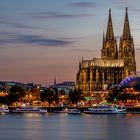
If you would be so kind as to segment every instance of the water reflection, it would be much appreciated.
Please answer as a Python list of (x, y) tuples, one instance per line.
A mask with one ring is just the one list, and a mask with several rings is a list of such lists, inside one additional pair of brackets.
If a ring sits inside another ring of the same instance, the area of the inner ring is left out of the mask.
[(139, 134), (140, 124), (140, 114), (114, 115), (91, 115), (85, 114), (79, 115), (57, 114), (45, 114), (29, 113), (26, 113), (22, 114), (6, 114), (1, 117), (0, 118), (0, 139), (3, 140), (32, 140), (30, 139), (39, 140), (47, 140), (45, 139), (52, 140), (106, 140), (120, 140), (124, 139), (129, 140), (139, 140), (140, 138)]

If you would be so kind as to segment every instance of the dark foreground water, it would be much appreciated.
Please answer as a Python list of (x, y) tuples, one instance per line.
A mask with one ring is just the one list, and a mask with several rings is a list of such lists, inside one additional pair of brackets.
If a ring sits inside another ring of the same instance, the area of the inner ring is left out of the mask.
[(47, 115), (39, 114), (3, 114), (5, 115), (0, 115), (0, 140), (140, 140), (140, 114), (115, 115), (89, 115), (85, 114), (79, 115), (57, 114), (45, 114)]

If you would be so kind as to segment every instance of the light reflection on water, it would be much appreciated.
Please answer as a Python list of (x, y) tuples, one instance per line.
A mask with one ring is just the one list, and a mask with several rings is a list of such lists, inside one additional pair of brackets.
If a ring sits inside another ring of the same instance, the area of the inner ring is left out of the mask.
[(0, 140), (140, 140), (140, 114), (115, 115), (89, 115), (85, 114), (79, 115), (57, 114), (45, 114), (29, 113), (25, 113), (23, 114), (8, 114), (0, 115)]

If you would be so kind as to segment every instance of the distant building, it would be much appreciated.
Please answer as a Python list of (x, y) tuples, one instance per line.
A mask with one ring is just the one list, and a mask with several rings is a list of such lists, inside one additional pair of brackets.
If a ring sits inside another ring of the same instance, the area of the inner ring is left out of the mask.
[(51, 88), (53, 88), (57, 89), (58, 96), (60, 101), (62, 104), (61, 104), (63, 107), (63, 103), (68, 103), (69, 93), (70, 91), (75, 89), (75, 82), (70, 82), (56, 83), (56, 81), (55, 79), (54, 85), (51, 86)]
[(125, 78), (121, 81), (120, 86), (124, 88), (132, 88), (136, 90), (136, 91), (140, 91), (140, 76), (138, 75), (133, 75), (129, 76)]
[(5, 82), (5, 84), (7, 87), (9, 89), (17, 85), (17, 82), (11, 81), (7, 82)]
[(7, 96), (8, 94), (4, 85), (1, 81), (0, 83), (0, 97)]
[(68, 81), (70, 82), (57, 83), (56, 83), (50, 87), (57, 88), (59, 90), (64, 90), (65, 92), (69, 92), (70, 90), (74, 90), (75, 86), (75, 82), (72, 82)]
[(119, 48), (118, 50), (116, 39), (114, 35), (112, 20), (111, 13), (111, 9), (109, 9), (108, 25), (107, 26), (106, 36), (105, 37), (103, 33), (103, 40), (101, 52), (101, 58), (94, 58), (91, 60), (86, 60), (82, 59), (79, 63), (79, 70), (77, 74), (76, 81), (76, 86), (77, 88), (82, 90), (85, 95), (89, 95), (96, 91), (102, 90), (108, 86), (112, 85), (113, 84), (118, 84), (122, 81), (121, 80), (130, 75), (135, 75), (136, 73), (136, 69), (135, 52), (133, 38), (131, 35), (130, 31), (128, 15), (127, 8), (126, 9), (125, 18), (122, 37), (121, 35), (120, 39)]

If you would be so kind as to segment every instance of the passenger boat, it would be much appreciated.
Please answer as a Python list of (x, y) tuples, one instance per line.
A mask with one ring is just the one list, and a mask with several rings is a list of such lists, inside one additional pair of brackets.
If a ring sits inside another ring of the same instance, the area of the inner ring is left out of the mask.
[(23, 107), (17, 108), (11, 111), (11, 112), (18, 113), (47, 113), (47, 110), (38, 108), (36, 107), (28, 106), (30, 107)]
[(110, 105), (112, 106), (108, 105), (99, 105), (96, 107), (89, 108), (86, 110), (84, 110), (84, 113), (89, 114), (126, 114), (126, 110), (125, 106), (118, 106)]
[(66, 109), (58, 110), (54, 110), (53, 113), (67, 113), (68, 112), (68, 108), (64, 108)]
[(8, 107), (6, 106), (1, 106), (0, 109), (0, 113), (8, 113), (9, 111)]
[(68, 109), (67, 112), (69, 114), (81, 114), (81, 111), (79, 109), (73, 108), (75, 109)]

